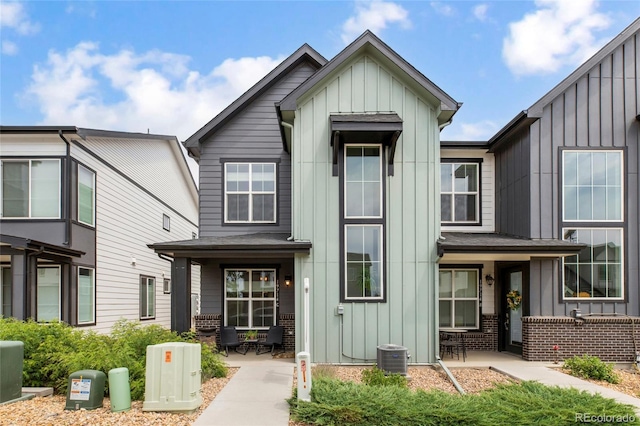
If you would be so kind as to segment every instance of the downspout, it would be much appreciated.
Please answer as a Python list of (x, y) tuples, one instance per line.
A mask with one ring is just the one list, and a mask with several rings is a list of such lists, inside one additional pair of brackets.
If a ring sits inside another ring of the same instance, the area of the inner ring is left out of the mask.
[(71, 162), (70, 143), (64, 136), (62, 130), (59, 130), (58, 133), (60, 138), (65, 142), (66, 146), (66, 160), (65, 166), (66, 170), (65, 175), (67, 186), (66, 190), (65, 217), (65, 240), (62, 244), (66, 246), (71, 246), (71, 186), (72, 182), (71, 175)]
[[(293, 134), (294, 126), (281, 120), (280, 123), (282, 126), (286, 127), (290, 130), (291, 138), (291, 149), (289, 149), (290, 159), (291, 163), (293, 163), (292, 155), (293, 147)], [(291, 203), (290, 209), (291, 231), (291, 235), (287, 239), (288, 242), (294, 240), (295, 218), (293, 211), (293, 203)], [(292, 193), (293, 195), (294, 186), (293, 171), (293, 167), (290, 167), (290, 177), (291, 181)], [(285, 142), (286, 145), (286, 139)]]
[(449, 378), (458, 392), (464, 396), (465, 392), (450, 371), (445, 365), (439, 356), (436, 357), (437, 362), (441, 367)]

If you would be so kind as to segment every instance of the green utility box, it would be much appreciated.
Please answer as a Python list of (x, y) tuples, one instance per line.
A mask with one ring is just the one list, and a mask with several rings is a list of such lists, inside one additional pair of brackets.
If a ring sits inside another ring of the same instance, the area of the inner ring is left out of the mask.
[(85, 409), (90, 410), (102, 407), (103, 405), (106, 376), (103, 372), (95, 370), (83, 370), (72, 373), (69, 377), (66, 404), (65, 410), (74, 410)]
[(0, 403), (22, 398), (22, 381), (23, 369), (24, 343), (20, 341), (0, 341)]
[(109, 382), (109, 392), (112, 412), (128, 411), (131, 407), (131, 398), (129, 378), (129, 370), (123, 366), (119, 368), (112, 369), (108, 372)]

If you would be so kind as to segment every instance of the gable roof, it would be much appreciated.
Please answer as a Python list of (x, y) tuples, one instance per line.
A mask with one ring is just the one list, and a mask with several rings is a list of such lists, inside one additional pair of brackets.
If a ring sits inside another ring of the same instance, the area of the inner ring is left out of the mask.
[(294, 90), (279, 103), (280, 111), (296, 111), (298, 99), (303, 96), (317, 84), (355, 55), (362, 52), (369, 52), (380, 55), (388, 61), (399, 72), (405, 74), (440, 102), (441, 112), (438, 118), (440, 123), (446, 123), (455, 114), (461, 105), (442, 90), (371, 32), (367, 30), (358, 38), (339, 53), (312, 76)]
[(275, 84), (280, 78), (293, 68), (305, 61), (311, 63), (318, 69), (328, 61), (310, 46), (306, 43), (298, 49), (264, 77), (210, 121), (186, 140), (184, 145), (192, 156), (199, 157), (199, 143), (208, 137), (231, 119), (265, 91)]
[(489, 141), (490, 151), (492, 152), (502, 145), (509, 136), (527, 127), (542, 117), (543, 108), (566, 90), (577, 82), (580, 78), (614, 51), (619, 46), (640, 30), (640, 18), (638, 18), (568, 76), (564, 79), (532, 105), (529, 109), (522, 111), (492, 137)]

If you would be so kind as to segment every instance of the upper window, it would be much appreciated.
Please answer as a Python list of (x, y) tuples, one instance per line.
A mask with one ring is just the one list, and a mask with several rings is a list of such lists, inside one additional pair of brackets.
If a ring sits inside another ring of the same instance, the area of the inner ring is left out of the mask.
[(168, 215), (164, 214), (163, 215), (163, 230), (170, 231), (170, 218)]
[(78, 270), (78, 320), (78, 324), (89, 324), (95, 322), (95, 273), (94, 269), (79, 267)]
[(479, 328), (479, 269), (441, 269), (439, 273), (440, 280), (439, 301), (439, 323), (440, 327), (475, 329)]
[(276, 163), (225, 163), (225, 223), (276, 223)]
[(441, 222), (444, 224), (479, 224), (480, 210), (479, 183), (479, 163), (441, 163)]
[(78, 165), (78, 221), (87, 225), (94, 226), (95, 224), (95, 173), (82, 165)]
[(2, 160), (2, 218), (60, 218), (60, 162), (57, 158), (52, 160)]
[(140, 276), (140, 319), (153, 319), (155, 316), (155, 278), (146, 276)]
[(342, 233), (343, 243), (343, 273), (344, 293), (342, 299), (346, 301), (379, 301), (384, 299), (384, 255), (383, 178), (382, 145), (352, 145), (346, 144), (344, 148), (344, 182), (343, 199), (344, 225)]
[(565, 240), (587, 245), (579, 254), (564, 258), (564, 299), (581, 298), (610, 298), (619, 299), (623, 298), (623, 230), (619, 228), (582, 228), (578, 229), (564, 229)]
[(276, 295), (275, 290), (276, 274), (274, 269), (234, 269), (225, 271), (225, 325), (246, 328), (267, 328), (275, 324)]
[(622, 185), (623, 165), (622, 151), (574, 151), (564, 150), (563, 155), (563, 221), (583, 221), (587, 222), (610, 221), (623, 221), (623, 189)]

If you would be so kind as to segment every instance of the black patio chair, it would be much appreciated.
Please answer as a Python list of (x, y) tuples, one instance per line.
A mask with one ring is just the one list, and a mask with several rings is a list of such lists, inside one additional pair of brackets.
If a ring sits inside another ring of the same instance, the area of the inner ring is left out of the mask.
[(224, 355), (228, 357), (229, 348), (233, 348), (235, 352), (246, 355), (247, 349), (243, 352), (237, 349), (245, 342), (239, 341), (237, 333), (235, 327), (222, 327), (220, 333), (221, 344), (220, 345), (224, 350)]
[[(272, 356), (275, 355), (275, 348), (277, 344), (282, 347), (284, 352), (283, 342), (284, 330), (284, 326), (271, 326), (268, 331), (267, 338), (263, 340), (258, 341), (257, 345), (257, 349), (256, 353), (261, 354), (271, 352)], [(260, 346), (266, 347), (270, 347), (270, 349), (264, 350), (260, 350)]]

